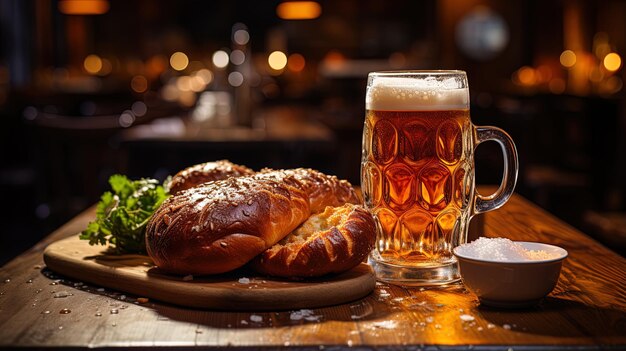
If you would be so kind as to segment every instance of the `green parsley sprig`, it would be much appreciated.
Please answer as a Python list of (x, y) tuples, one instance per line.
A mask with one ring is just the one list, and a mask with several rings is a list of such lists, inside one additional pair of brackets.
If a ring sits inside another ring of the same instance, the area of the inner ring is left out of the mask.
[(131, 180), (122, 175), (112, 175), (109, 180), (112, 190), (104, 193), (98, 203), (96, 212), (97, 218), (78, 236), (83, 240), (89, 240), (89, 245), (105, 245), (109, 244), (116, 253), (145, 253), (145, 229), (148, 222), (153, 213), (169, 195), (166, 190), (157, 180), (149, 179)]

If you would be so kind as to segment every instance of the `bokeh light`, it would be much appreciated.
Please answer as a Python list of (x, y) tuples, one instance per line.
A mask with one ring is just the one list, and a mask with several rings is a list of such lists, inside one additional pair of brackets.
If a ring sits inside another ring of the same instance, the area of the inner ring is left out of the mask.
[(236, 30), (233, 36), (233, 40), (239, 45), (244, 45), (248, 43), (250, 38), (248, 31), (247, 31), (243, 29)]
[(240, 65), (244, 63), (246, 58), (244, 52), (240, 50), (233, 50), (230, 55), (230, 62), (231, 62), (235, 65)]
[(287, 66), (289, 70), (295, 72), (299, 72), (303, 70), (305, 68), (306, 62), (305, 58), (300, 54), (296, 53), (290, 55), (288, 59)]
[(287, 64), (287, 57), (284, 52), (278, 51), (274, 51), (269, 55), (268, 59), (268, 63), (270, 67), (274, 70), (279, 71), (283, 69), (284, 69)]
[(144, 93), (148, 88), (148, 83), (147, 79), (143, 76), (141, 75), (137, 75), (132, 78), (131, 82), (131, 86), (132, 90), (138, 93)]
[(132, 104), (131, 109), (134, 115), (139, 117), (144, 116), (147, 112), (147, 106), (144, 102), (140, 101), (136, 101)]
[(194, 76), (200, 78), (205, 86), (209, 84), (213, 81), (213, 74), (210, 70), (206, 69), (200, 69), (199, 71), (195, 72)]
[(58, 2), (58, 8), (61, 13), (68, 15), (99, 15), (104, 14), (108, 12), (110, 7), (108, 0), (63, 0)]
[(536, 74), (534, 69), (530, 67), (526, 66), (522, 67), (518, 70), (518, 79), (521, 84), (531, 86), (529, 85), (534, 85), (536, 82)]
[(213, 54), (212, 59), (213, 65), (218, 68), (225, 68), (228, 64), (229, 60), (229, 56), (226, 52), (222, 50), (218, 50)]
[(174, 69), (178, 71), (181, 71), (188, 67), (189, 62), (189, 58), (185, 53), (181, 52), (174, 52), (170, 57), (170, 66)]
[(102, 59), (98, 56), (94, 54), (90, 55), (88, 55), (84, 60), (83, 64), (85, 71), (86, 71), (91, 74), (97, 74), (102, 68)]
[(608, 54), (604, 57), (603, 64), (606, 69), (611, 72), (616, 71), (621, 67), (621, 57), (616, 53), (613, 52)]
[(244, 80), (244, 79), (243, 75), (239, 72), (235, 71), (236, 72), (231, 72), (228, 76), (228, 81), (230, 85), (234, 87), (238, 87), (242, 85)]
[(320, 4), (314, 1), (288, 1), (279, 4), (276, 9), (276, 12), (279, 18), (287, 20), (298, 20), (313, 19), (318, 18), (321, 14), (322, 10)]
[(560, 64), (567, 68), (573, 67), (576, 63), (576, 59), (577, 61), (576, 55), (573, 51), (569, 50), (566, 50), (561, 53), (560, 58)]
[(135, 117), (132, 111), (126, 110), (119, 117), (118, 121), (119, 125), (125, 128), (129, 127), (134, 123), (135, 119)]
[(200, 77), (195, 75), (191, 77), (190, 78), (190, 83), (189, 81), (190, 86), (190, 90), (194, 92), (199, 92), (203, 91), (206, 86), (203, 79), (203, 78)]

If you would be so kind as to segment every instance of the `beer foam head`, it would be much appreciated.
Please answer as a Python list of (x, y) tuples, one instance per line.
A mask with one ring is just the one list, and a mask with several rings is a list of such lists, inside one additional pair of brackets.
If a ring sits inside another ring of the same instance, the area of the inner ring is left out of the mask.
[(373, 79), (370, 77), (366, 98), (366, 109), (370, 110), (393, 111), (404, 111), (466, 109), (469, 107), (469, 94), (466, 80), (461, 81), (456, 77), (441, 79), (430, 77), (419, 78), (402, 76), (378, 76)]

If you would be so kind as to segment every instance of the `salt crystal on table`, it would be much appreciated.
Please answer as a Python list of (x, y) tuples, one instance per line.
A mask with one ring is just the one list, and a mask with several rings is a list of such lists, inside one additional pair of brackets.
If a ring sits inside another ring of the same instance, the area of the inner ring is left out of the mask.
[(465, 314), (463, 314), (459, 316), (462, 321), (470, 322), (468, 321), (474, 321), (475, 319), (476, 318), (471, 315)]
[(254, 314), (250, 316), (250, 320), (253, 322), (255, 322), (259, 323), (263, 321), (263, 317), (259, 315), (254, 315)]
[(372, 327), (374, 328), (383, 329), (392, 329), (396, 328), (397, 324), (395, 321), (389, 320), (385, 320), (387, 321), (382, 321), (373, 323)]
[(311, 319), (307, 317), (313, 317), (317, 318), (317, 316), (313, 316), (313, 311), (308, 309), (303, 309), (298, 311), (294, 311), (290, 313), (290, 320), (296, 321), (304, 318), (305, 320), (309, 320)]
[(484, 260), (498, 261), (505, 262), (542, 260), (556, 258), (557, 255), (541, 250), (527, 250), (520, 244), (505, 238), (489, 238), (481, 237), (473, 242), (461, 245), (455, 249), (458, 254), (472, 258)]
[(245, 277), (241, 278), (237, 281), (241, 284), (248, 284), (250, 283), (250, 279)]

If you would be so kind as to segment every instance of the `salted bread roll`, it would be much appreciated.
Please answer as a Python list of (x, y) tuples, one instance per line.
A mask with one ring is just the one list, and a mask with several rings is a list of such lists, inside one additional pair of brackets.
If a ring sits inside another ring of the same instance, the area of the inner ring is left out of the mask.
[(348, 270), (360, 264), (373, 248), (376, 236), (374, 219), (371, 214), (361, 207), (353, 204), (346, 204), (339, 207), (328, 207), (321, 213), (312, 215), (301, 226), (257, 257), (251, 262), (251, 267), (261, 273), (278, 277), (297, 278), (316, 277), (332, 273), (340, 273)]
[(148, 253), (158, 267), (171, 273), (197, 275), (223, 273), (242, 266), (286, 236), (307, 219), (313, 212), (320, 212), (327, 206), (339, 206), (348, 202), (357, 203), (358, 199), (350, 183), (311, 169), (269, 170), (250, 176), (208, 182), (180, 192), (167, 199), (153, 215), (146, 228), (146, 245)]
[(180, 171), (174, 176), (172, 178), (169, 184), (169, 194), (175, 194), (179, 192), (199, 185), (206, 182), (226, 179), (236, 177), (252, 175), (255, 173), (253, 170), (241, 165), (234, 164), (227, 160), (218, 160), (220, 161), (208, 162), (192, 166)]
[(310, 213), (309, 200), (307, 194), (299, 188), (290, 184), (269, 179), (256, 179), (252, 177), (239, 177), (207, 183), (181, 192), (167, 199), (154, 214), (146, 227), (146, 245), (148, 254), (159, 268), (172, 273), (186, 275), (199, 275), (223, 273), (240, 267), (281, 239), (309, 217)]

